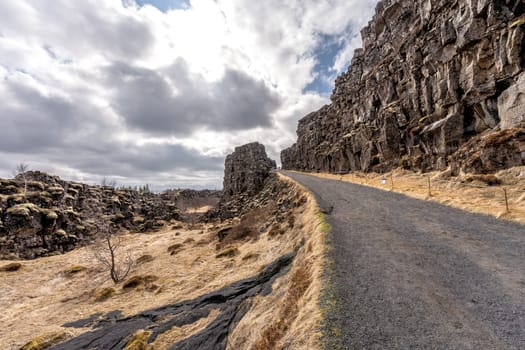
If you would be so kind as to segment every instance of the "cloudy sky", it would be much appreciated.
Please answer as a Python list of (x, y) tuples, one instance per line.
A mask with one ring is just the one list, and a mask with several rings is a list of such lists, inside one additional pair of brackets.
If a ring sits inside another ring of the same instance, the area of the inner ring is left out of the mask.
[(0, 177), (10, 177), (17, 164), (26, 162), (30, 169), (47, 171), (67, 179), (98, 184), (104, 177), (123, 185), (150, 184), (155, 190), (170, 187), (221, 188), (224, 157), (236, 146), (253, 141), (264, 142), (271, 157), (278, 160), (280, 150), (294, 143), (297, 120), (328, 102), (334, 78), (348, 68), (354, 49), (361, 46), (359, 32), (372, 16), (376, 0), (77, 0), (18, 0), (0, 2)]

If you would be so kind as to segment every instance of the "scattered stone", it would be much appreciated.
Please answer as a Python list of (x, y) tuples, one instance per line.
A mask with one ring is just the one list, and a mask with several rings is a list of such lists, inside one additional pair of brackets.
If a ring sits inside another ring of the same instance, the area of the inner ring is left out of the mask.
[[(66, 252), (91, 241), (100, 233), (103, 227), (110, 227), (112, 231), (124, 230), (141, 231), (158, 228), (171, 220), (180, 220), (180, 212), (175, 205), (177, 193), (157, 194), (129, 189), (118, 189), (110, 187), (93, 186), (64, 181), (57, 177), (37, 171), (29, 171), (10, 180), (0, 179), (0, 259), (11, 257), (29, 259)], [(27, 193), (24, 189), (27, 181)]]

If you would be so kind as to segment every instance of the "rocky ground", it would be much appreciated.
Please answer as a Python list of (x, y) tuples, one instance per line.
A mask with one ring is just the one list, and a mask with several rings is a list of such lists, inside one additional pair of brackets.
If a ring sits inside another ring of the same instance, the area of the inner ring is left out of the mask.
[(378, 3), (375, 16), (362, 31), (363, 48), (356, 50), (349, 70), (337, 78), (330, 104), (298, 121), (296, 144), (282, 152), (281, 158), (284, 169), (327, 172), (370, 171), (382, 172), (399, 167), (415, 171), (443, 170), (451, 165), (453, 172), (490, 173), (509, 167), (525, 165), (525, 39), (525, 3), (521, 1), (382, 0)]
[[(264, 178), (246, 180), (259, 185), (251, 197), (244, 194), (246, 187), (240, 185), (207, 216), (207, 223), (172, 221), (157, 230), (137, 233), (114, 234), (111, 239), (118, 240), (118, 253), (131, 258), (130, 273), (118, 283), (111, 281), (108, 270), (97, 257), (98, 245), (89, 245), (62, 254), (28, 260), (0, 260), (0, 285), (5, 286), (0, 297), (0, 304), (5, 305), (0, 320), (0, 347), (31, 350), (44, 348), (76, 349), (96, 344), (97, 348), (134, 349), (269, 349), (278, 348), (311, 349), (318, 348), (320, 312), (318, 304), (323, 266), (324, 235), (315, 200), (299, 186), (270, 172), (268, 166), (250, 173), (241, 165), (227, 174), (236, 179), (239, 172)], [(179, 203), (191, 201), (196, 206), (206, 204), (187, 191)], [(243, 148), (243, 157), (252, 150), (257, 153), (260, 148), (256, 145)], [(234, 203), (242, 203), (242, 208), (232, 211)], [(239, 158), (237, 152), (231, 158)], [(247, 168), (253, 169), (248, 161)]]
[(97, 186), (65, 181), (57, 177), (37, 171), (30, 171), (19, 175), (13, 179), (0, 179), (0, 258), (34, 258), (69, 251), (90, 241), (98, 235), (120, 231), (128, 231), (143, 232), (158, 229), (166, 225), (172, 220), (182, 219), (181, 214), (189, 208), (196, 208), (217, 203), (221, 192), (213, 191), (173, 190), (160, 194), (153, 193), (146, 189), (120, 189), (110, 186)]

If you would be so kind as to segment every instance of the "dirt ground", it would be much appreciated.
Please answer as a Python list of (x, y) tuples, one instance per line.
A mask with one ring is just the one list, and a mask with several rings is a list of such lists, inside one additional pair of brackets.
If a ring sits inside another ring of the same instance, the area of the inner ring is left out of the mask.
[[(321, 174), (312, 173), (311, 175), (341, 180), (405, 194), (411, 197), (433, 201), (472, 212), (485, 214), (525, 224), (525, 167), (521, 166), (498, 172), (492, 176), (477, 175), (463, 175), (456, 177), (451, 177), (449, 171), (439, 172), (432, 172), (423, 174), (399, 169), (386, 174), (354, 172), (349, 174), (340, 175), (319, 173)], [(505, 198), (505, 190), (507, 192), (508, 212)]]

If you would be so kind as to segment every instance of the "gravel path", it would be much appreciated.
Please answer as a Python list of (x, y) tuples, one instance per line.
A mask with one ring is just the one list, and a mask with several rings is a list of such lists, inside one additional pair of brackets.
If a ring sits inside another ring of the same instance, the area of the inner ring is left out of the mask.
[(283, 172), (312, 191), (324, 207), (334, 206), (328, 220), (332, 226), (331, 243), (333, 247), (330, 256), (334, 263), (332, 282), (336, 290), (337, 311), (327, 318), (331, 329), (340, 328), (339, 348), (347, 349), (525, 349), (525, 226), (467, 212), (434, 203), (414, 199), (398, 194), (353, 184), (290, 172)]

